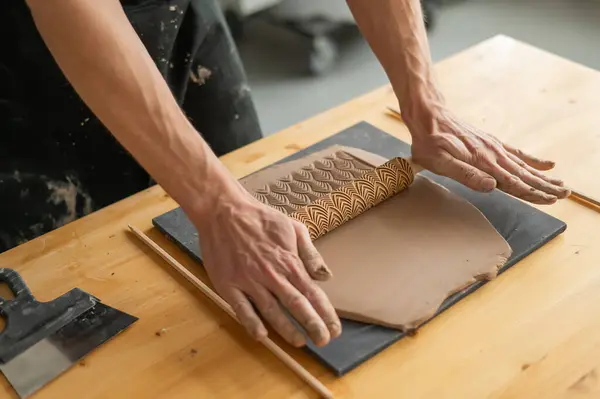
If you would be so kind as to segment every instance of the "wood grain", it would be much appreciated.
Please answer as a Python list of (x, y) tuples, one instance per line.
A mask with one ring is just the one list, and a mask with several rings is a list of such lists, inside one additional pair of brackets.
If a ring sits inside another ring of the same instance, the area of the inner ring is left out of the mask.
[[(446, 100), (453, 111), (474, 125), (495, 135), (511, 145), (525, 149), (539, 157), (554, 160), (557, 164), (551, 175), (563, 179), (568, 187), (591, 198), (600, 199), (600, 185), (597, 178), (588, 170), (600, 170), (600, 127), (598, 123), (597, 100), (600, 89), (600, 74), (596, 71), (503, 36), (499, 36), (482, 44), (444, 60), (436, 67), (436, 73)], [(391, 96), (390, 101), (381, 108), (398, 107), (397, 101)]]
[[(135, 224), (199, 278), (207, 282), (203, 270), (151, 227), (151, 219), (177, 206), (158, 186), (141, 193), (0, 255), (0, 266), (18, 269), (39, 300), (50, 300), (76, 286), (96, 295), (108, 304), (141, 318), (134, 326), (90, 355), (86, 360), (40, 391), (36, 399), (74, 397), (99, 398), (310, 398), (318, 395), (251, 338), (231, 319), (168, 266), (162, 266), (158, 256), (126, 232), (128, 223)], [(600, 333), (600, 234), (600, 214), (573, 201), (561, 201), (553, 206), (539, 207), (569, 224), (564, 234), (423, 327), (417, 336), (402, 340), (341, 379), (336, 378), (309, 355), (272, 338), (339, 398), (540, 398), (597, 397), (600, 390)], [(600, 124), (600, 116), (595, 112), (600, 74), (500, 35), (438, 64), (437, 74), (455, 113), (531, 152), (557, 160), (557, 172), (574, 187), (592, 197), (600, 198), (596, 174), (600, 164), (600, 139), (595, 130)], [(381, 111), (395, 102), (391, 88), (384, 87), (221, 158), (234, 175), (241, 177), (364, 120), (410, 143), (406, 126)], [(15, 398), (7, 383), (1, 378), (0, 398)]]
[[(170, 255), (136, 227), (129, 225), (129, 228), (136, 236), (183, 276), (195, 287), (232, 318), (240, 323), (235, 312), (231, 306), (202, 281), (191, 273)], [(322, 397), (328, 399), (333, 397), (330, 391), (299, 364), (268, 337), (267, 337), (260, 342), (289, 368), (311, 386)]]
[[(575, 190), (571, 189), (571, 194), (569, 198), (593, 209), (600, 211), (600, 200), (591, 197)], [(403, 121), (400, 110), (398, 106), (387, 106), (385, 112), (389, 115), (403, 123)], [(547, 174), (551, 174), (551, 172)]]

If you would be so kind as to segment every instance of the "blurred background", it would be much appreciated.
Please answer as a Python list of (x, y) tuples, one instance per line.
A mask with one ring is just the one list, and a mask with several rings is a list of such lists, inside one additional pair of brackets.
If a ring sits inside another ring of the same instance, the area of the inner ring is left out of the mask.
[[(353, 23), (345, 0), (221, 0), (244, 63), (264, 133), (268, 135), (387, 83), (386, 77), (371, 51)], [(595, 69), (600, 69), (600, 0), (422, 0), (424, 11), (427, 17), (429, 38), (434, 61), (440, 60), (497, 34), (504, 34), (567, 58)]]

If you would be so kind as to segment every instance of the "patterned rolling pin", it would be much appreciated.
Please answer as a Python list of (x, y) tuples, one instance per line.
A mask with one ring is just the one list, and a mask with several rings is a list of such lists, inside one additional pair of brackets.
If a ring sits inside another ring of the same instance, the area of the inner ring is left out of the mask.
[(312, 240), (315, 240), (364, 212), (402, 191), (412, 184), (417, 167), (405, 158), (395, 158), (378, 167), (371, 166), (343, 151), (339, 151), (334, 154), (301, 169), (255, 192), (255, 197), (274, 208), (303, 223), (308, 229)]
[(412, 184), (414, 177), (411, 165), (405, 158), (395, 158), (368, 172), (311, 203), (292, 213), (289, 216), (303, 223), (308, 229), (312, 240), (315, 240), (368, 210), (402, 191)]

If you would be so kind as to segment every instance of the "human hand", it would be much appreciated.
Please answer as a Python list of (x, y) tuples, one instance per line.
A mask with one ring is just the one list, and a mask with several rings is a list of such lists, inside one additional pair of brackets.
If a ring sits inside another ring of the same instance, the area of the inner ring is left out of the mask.
[(445, 109), (438, 108), (434, 111), (421, 113), (411, 120), (406, 121), (413, 138), (412, 155), (414, 162), (433, 172), (453, 179), (476, 191), (487, 192), (497, 188), (511, 195), (536, 204), (551, 204), (570, 195), (570, 191), (565, 187), (562, 181), (544, 175), (541, 171), (547, 171), (554, 167), (554, 162), (539, 159), (520, 150), (503, 143), (499, 139), (472, 126), (458, 119)]
[(243, 194), (237, 197), (225, 199), (216, 204), (210, 216), (206, 216), (197, 224), (205, 268), (217, 292), (231, 305), (240, 321), (252, 336), (259, 340), (267, 337), (267, 330), (250, 302), (254, 303), (265, 320), (290, 344), (299, 347), (305, 345), (305, 338), (284, 313), (281, 304), (301, 324), (316, 345), (322, 346), (341, 334), (341, 322), (326, 295), (313, 280), (327, 280), (331, 274), (312, 242), (305, 226), (280, 212), (262, 204), (249, 195)]

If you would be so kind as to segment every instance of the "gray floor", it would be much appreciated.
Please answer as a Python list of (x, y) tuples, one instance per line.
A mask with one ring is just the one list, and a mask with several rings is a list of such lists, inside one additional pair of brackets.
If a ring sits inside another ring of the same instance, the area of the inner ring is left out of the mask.
[[(356, 32), (344, 35), (340, 42), (341, 56), (334, 70), (326, 76), (312, 77), (306, 71), (308, 48), (307, 40), (295, 34), (257, 19), (249, 22), (246, 27), (246, 36), (239, 46), (246, 68), (263, 129), (266, 134), (270, 134), (378, 87), (386, 83), (386, 77), (366, 43)], [(430, 42), (434, 60), (438, 60), (500, 33), (508, 35), (596, 69), (600, 69), (600, 0), (446, 0), (438, 13), (437, 24), (430, 34)]]

